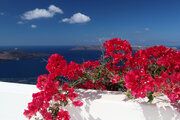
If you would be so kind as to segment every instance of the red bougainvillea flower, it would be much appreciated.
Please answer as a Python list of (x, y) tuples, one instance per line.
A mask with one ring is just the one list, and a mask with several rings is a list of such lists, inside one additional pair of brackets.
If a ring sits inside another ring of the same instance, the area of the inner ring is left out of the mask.
[(169, 78), (169, 74), (166, 72), (162, 71), (160, 76), (156, 76), (155, 79), (155, 85), (157, 86), (156, 89), (158, 91), (164, 90), (163, 89), (164, 87), (169, 85), (168, 81), (167, 81)]
[(165, 54), (162, 56), (161, 55), (157, 61), (158, 66), (159, 65), (163, 65), (165, 67), (170, 71), (168, 72), (175, 72), (173, 71), (178, 72), (180, 71), (180, 52), (178, 51), (176, 51), (170, 48), (171, 49), (167, 49)]
[(40, 90), (44, 90), (44, 86), (47, 84), (48, 78), (48, 74), (44, 74), (46, 75), (41, 75), (38, 77), (36, 87)]
[(146, 71), (148, 69), (148, 65), (151, 63), (149, 57), (149, 53), (145, 50), (140, 50), (136, 52), (133, 56), (134, 57), (132, 57), (126, 62), (126, 66), (128, 66), (132, 68), (144, 68)]
[(64, 74), (66, 75), (63, 75), (69, 79), (69, 80), (74, 79), (78, 79), (80, 75), (81, 77), (83, 75), (82, 72), (82, 66), (81, 65), (76, 63), (76, 62), (71, 61), (64, 72), (66, 72)]
[(61, 109), (58, 113), (57, 117), (56, 115), (56, 120), (69, 120), (71, 118), (68, 112), (69, 111), (65, 111)]
[(75, 91), (74, 93), (74, 88), (69, 88), (69, 95), (68, 96), (71, 101), (73, 101), (76, 97), (77, 99), (78, 95)]
[(111, 57), (114, 59), (111, 62), (115, 64), (118, 64), (120, 60), (126, 60), (130, 58), (132, 54), (132, 49), (129, 43), (129, 41), (128, 43), (125, 39), (124, 41), (119, 38), (114, 38), (114, 39), (106, 41), (106, 43), (104, 43), (104, 47), (106, 48), (105, 53), (106, 51), (105, 57), (108, 58), (106, 57)]
[(87, 69), (88, 68), (92, 65), (92, 61), (87, 61), (82, 64), (83, 68)]
[(66, 94), (64, 94), (56, 93), (54, 96), (54, 100), (57, 101), (67, 102), (68, 99)]
[(48, 64), (47, 64), (46, 68), (49, 72), (50, 74), (53, 73), (54, 73), (54, 77), (57, 77), (61, 75), (65, 75), (63, 74), (64, 70), (63, 72), (64, 69), (67, 65), (67, 61), (63, 59), (63, 57), (58, 54), (54, 54), (50, 56), (48, 60)]
[(54, 120), (52, 118), (52, 114), (47, 111), (47, 109), (42, 109), (40, 112), (44, 119), (47, 120)]
[(173, 73), (172, 75), (172, 72), (170, 76), (169, 74), (166, 70), (166, 72), (162, 72), (160, 76), (156, 76), (155, 81), (155, 85), (158, 87), (156, 88), (158, 91), (162, 91), (165, 95), (167, 95), (169, 99), (170, 99), (172, 103), (174, 102), (178, 102), (176, 101), (180, 100), (180, 73)]
[(83, 105), (83, 103), (79, 100), (75, 101), (73, 101), (73, 104), (76, 108), (78, 106), (79, 107)]
[(67, 91), (69, 88), (69, 87), (68, 83), (64, 83), (62, 87), (63, 90)]
[(110, 81), (108, 81), (113, 83), (111, 84), (114, 84), (118, 82), (119, 82), (121, 77), (117, 74), (113, 76), (112, 76)]
[(144, 69), (135, 69), (137, 70), (132, 70), (128, 72), (127, 73), (125, 77), (125, 86), (127, 89), (131, 89), (131, 91), (132, 95), (136, 95), (136, 99), (137, 98), (141, 97), (142, 98), (146, 97), (147, 92), (150, 91), (154, 91), (154, 81), (148, 72), (147, 74)]
[(28, 103), (28, 108), (24, 111), (24, 115), (28, 117), (29, 119), (36, 115), (39, 112), (45, 120), (68, 120), (71, 118), (68, 112), (61, 109), (71, 102), (75, 107), (79, 107), (84, 104), (79, 100), (77, 100), (78, 95), (73, 88), (69, 87), (75, 84), (70, 84), (66, 83), (62, 84), (59, 78), (67, 78), (71, 81), (66, 82), (74, 82), (78, 83), (76, 88), (91, 89), (99, 89), (97, 90), (111, 89), (111, 85), (119, 82), (121, 78), (125, 78), (124, 85), (127, 89), (131, 89), (131, 94), (136, 96), (136, 98), (142, 97), (143, 98), (149, 95), (149, 91), (154, 92), (161, 92), (168, 96), (172, 103), (180, 101), (180, 51), (176, 51), (171, 48), (167, 48), (164, 46), (156, 46), (148, 48), (144, 50), (138, 50), (132, 57), (132, 49), (130, 45), (126, 40), (121, 40), (120, 38), (116, 38), (109, 40), (104, 43), (105, 51), (106, 52), (102, 64), (98, 61), (88, 61), (83, 63), (82, 65), (72, 61), (68, 64), (66, 60), (62, 56), (58, 54), (54, 54), (49, 57), (48, 62), (46, 68), (50, 74), (40, 75), (37, 80), (37, 88), (41, 91), (36, 93), (31, 96), (33, 97), (32, 102)]
[(99, 61), (87, 61), (82, 64), (83, 70), (90, 68), (94, 69), (95, 68), (99, 66)]
[(40, 109), (41, 107), (45, 107), (47, 106), (43, 104), (46, 104), (44, 103), (43, 102), (45, 98), (44, 92), (42, 90), (41, 92), (35, 93), (33, 93), (33, 98), (32, 102), (28, 103), (28, 110), (25, 110), (24, 113), (25, 116), (30, 119), (33, 115), (37, 115), (36, 114)]
[(99, 81), (95, 81), (94, 84), (92, 80), (88, 80), (83, 84), (81, 85), (77, 88), (88, 89), (92, 89), (105, 90), (106, 88), (106, 86), (101, 83), (103, 82)]
[(94, 89), (94, 85), (92, 80), (87, 80), (83, 85), (79, 86), (79, 88), (88, 89)]
[(154, 64), (154, 63), (160, 66), (162, 66), (166, 68), (169, 72), (173, 72), (174, 71), (179, 72), (180, 70), (180, 52), (178, 51), (176, 51), (171, 48), (167, 48), (164, 46), (156, 46), (148, 48), (145, 50), (140, 50), (135, 53), (126, 63), (126, 66), (128, 66), (132, 68), (144, 68), (147, 72), (149, 64)]

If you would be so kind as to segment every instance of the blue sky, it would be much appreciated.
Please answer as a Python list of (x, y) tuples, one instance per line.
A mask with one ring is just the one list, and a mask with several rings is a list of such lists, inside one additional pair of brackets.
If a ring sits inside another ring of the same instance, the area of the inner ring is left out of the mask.
[(99, 44), (99, 40), (103, 41), (113, 38), (117, 37), (128, 40), (132, 45), (159, 45), (180, 46), (180, 0), (0, 0), (0, 46), (6, 46), (49, 45), (90, 45)]

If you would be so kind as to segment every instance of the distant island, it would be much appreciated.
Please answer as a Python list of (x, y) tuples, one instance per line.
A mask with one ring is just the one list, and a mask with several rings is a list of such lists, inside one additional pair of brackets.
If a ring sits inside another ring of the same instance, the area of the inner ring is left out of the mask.
[[(71, 49), (72, 50), (102, 50), (105, 48), (99, 45), (93, 45), (91, 46), (78, 46)], [(149, 47), (152, 47), (150, 46), (132, 46), (132, 49), (136, 51), (141, 49), (145, 49)], [(180, 51), (180, 49), (175, 48), (177, 47), (172, 47), (174, 50), (179, 51)]]
[(26, 60), (35, 58), (42, 57), (50, 56), (50, 54), (42, 53), (28, 53), (20, 50), (14, 49), (16, 50), (10, 50), (12, 51), (7, 50), (6, 52), (6, 50), (2, 51), (0, 51), (0, 62), (5, 61), (20, 60)]
[(72, 50), (101, 50), (105, 48), (99, 45), (93, 45), (91, 46), (78, 46), (71, 49)]

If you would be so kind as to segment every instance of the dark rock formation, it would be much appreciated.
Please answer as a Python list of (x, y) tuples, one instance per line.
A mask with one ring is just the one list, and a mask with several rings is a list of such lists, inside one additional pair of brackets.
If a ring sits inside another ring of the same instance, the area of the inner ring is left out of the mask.
[(29, 53), (22, 51), (18, 50), (14, 50), (12, 51), (0, 51), (0, 61), (4, 61), (17, 60), (22, 60), (31, 59), (35, 58), (42, 57), (50, 56), (50, 54), (42, 53)]

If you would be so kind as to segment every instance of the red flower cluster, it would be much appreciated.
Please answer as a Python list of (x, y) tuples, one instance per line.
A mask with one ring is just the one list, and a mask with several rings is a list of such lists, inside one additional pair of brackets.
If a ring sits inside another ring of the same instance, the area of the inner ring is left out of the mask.
[(168, 96), (168, 97), (171, 101), (171, 102), (175, 103), (173, 102), (178, 102), (179, 99), (180, 101), (180, 73), (175, 73), (170, 75), (167, 71), (166, 72), (162, 72), (160, 76), (155, 78), (155, 84), (157, 87), (157, 91), (163, 91), (164, 94)]
[(63, 75), (66, 77), (70, 80), (73, 79), (78, 79), (80, 75), (81, 77), (82, 75), (82, 66), (81, 65), (71, 61), (69, 65), (68, 64), (67, 68), (64, 69), (65, 74)]
[[(47, 118), (47, 114), (49, 117), (50, 115), (47, 111), (48, 105), (49, 107), (49, 102), (58, 91), (59, 83), (60, 82), (55, 82), (51, 80), (47, 80), (46, 83), (44, 83), (45, 79), (49, 79), (45, 77), (49, 77), (47, 75), (41, 76), (38, 78), (39, 82), (41, 85), (36, 84), (40, 89), (41, 91), (37, 93), (34, 93), (32, 97), (33, 97), (33, 98), (32, 102), (28, 104), (28, 110), (25, 110), (24, 115), (28, 116), (29, 120), (34, 114), (35, 116), (37, 112), (39, 112), (46, 115)], [(43, 86), (42, 84), (43, 82)], [(51, 116), (52, 118), (52, 115)]]
[(112, 84), (114, 84), (120, 81), (121, 78), (120, 77), (117, 73), (116, 76), (115, 74), (112, 78), (111, 76), (111, 80), (108, 82), (112, 82)]
[(127, 66), (134, 69), (137, 68), (145, 68), (143, 69), (148, 70), (148, 66), (151, 62), (149, 58), (150, 57), (152, 56), (145, 50), (140, 50), (138, 51), (129, 59), (128, 60), (126, 63), (126, 67)]
[[(142, 69), (144, 69), (146, 73), (150, 73), (150, 74), (154, 80), (154, 86), (152, 86), (154, 89), (153, 93), (154, 92), (160, 91), (161, 92), (168, 96), (172, 103), (173, 102), (177, 102), (180, 98), (179, 96), (180, 82), (179, 78), (177, 77), (180, 73), (180, 52), (178, 51), (176, 51), (171, 48), (167, 48), (163, 46), (153, 46), (155, 47), (148, 48), (145, 50), (140, 50), (136, 52), (134, 56), (128, 60), (126, 63), (126, 67), (128, 67), (135, 70)], [(129, 84), (128, 76), (130, 73), (128, 72), (126, 76), (125, 82)], [(132, 90), (133, 85), (132, 87), (127, 87), (127, 88)]]
[[(70, 79), (75, 79), (77, 78), (76, 74), (82, 74), (82, 70), (81, 72), (79, 68), (78, 70), (79, 65), (75, 63), (72, 62), (68, 65), (66, 61), (58, 54), (54, 54), (49, 58), (47, 66), (47, 70), (49, 71), (49, 74), (44, 75), (40, 75), (37, 80), (37, 85), (36, 85), (39, 90), (41, 90), (40, 92), (33, 94), (33, 98), (32, 102), (28, 104), (28, 110), (25, 110), (24, 115), (28, 117), (29, 119), (33, 116), (36, 116), (37, 111), (38, 112), (43, 116), (43, 119), (48, 120), (56, 120), (54, 119), (61, 120), (67, 120), (71, 119), (67, 111), (62, 111), (64, 110), (59, 111), (61, 107), (66, 106), (66, 105), (70, 100), (75, 107), (84, 105), (81, 101), (77, 100), (74, 99), (78, 97), (78, 95), (74, 90), (74, 88), (69, 87), (68, 83), (60, 84), (60, 81), (57, 80), (59, 76), (64, 76)], [(68, 70), (67, 69), (67, 68), (73, 68)]]
[(71, 118), (68, 112), (69, 111), (65, 111), (61, 109), (58, 113), (57, 117), (56, 115), (56, 120), (69, 120)]
[(144, 69), (135, 69), (137, 70), (132, 70), (128, 72), (127, 73), (125, 77), (125, 85), (127, 89), (131, 89), (131, 91), (132, 95), (136, 95), (136, 98), (142, 97), (141, 98), (147, 97), (146, 96), (149, 90), (150, 91), (154, 91), (154, 81), (148, 72), (147, 74)]
[(85, 62), (82, 64), (83, 68), (87, 69), (91, 67), (93, 68), (91, 69), (97, 68), (95, 67), (99, 67), (99, 61), (89, 61)]
[(173, 102), (178, 102), (180, 99), (180, 52), (163, 46), (156, 46), (142, 50), (137, 51), (132, 57), (132, 49), (129, 43), (125, 39), (124, 41), (118, 38), (114, 38), (114, 39), (107, 41), (104, 44), (106, 54), (104, 55), (103, 63), (98, 61), (85, 61), (82, 65), (71, 61), (69, 64), (59, 54), (54, 54), (49, 58), (48, 63), (46, 67), (50, 74), (40, 75), (37, 80), (37, 88), (41, 91), (33, 94), (33, 100), (28, 105), (28, 109), (24, 111), (24, 115), (26, 115), (29, 119), (33, 116), (36, 116), (37, 112), (41, 114), (45, 120), (68, 120), (71, 118), (68, 112), (62, 109), (66, 106), (70, 101), (76, 108), (81, 106), (84, 104), (79, 100), (77, 100), (78, 94), (74, 90), (74, 88), (109, 90), (128, 91), (127, 89), (131, 89), (131, 94), (137, 98), (141, 97), (143, 98), (147, 96), (150, 100), (154, 97), (148, 97), (153, 95), (153, 93), (160, 92), (164, 93)]
[(130, 58), (132, 54), (132, 49), (129, 43), (129, 41), (128, 43), (125, 39), (124, 41), (119, 38), (114, 38), (114, 39), (106, 41), (106, 43), (104, 43), (104, 46), (106, 49), (105, 53), (106, 52), (105, 56), (106, 58), (110, 57), (114, 58), (110, 61), (114, 64), (118, 64), (120, 61), (121, 60), (126, 60)]
[(48, 60), (48, 63), (46, 67), (46, 68), (49, 72), (49, 73), (55, 77), (57, 77), (61, 75), (64, 75), (64, 70), (63, 69), (67, 67), (67, 61), (63, 59), (63, 57), (58, 54), (53, 54), (53, 56), (52, 54)]

